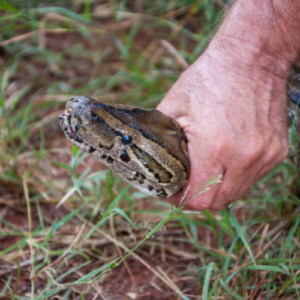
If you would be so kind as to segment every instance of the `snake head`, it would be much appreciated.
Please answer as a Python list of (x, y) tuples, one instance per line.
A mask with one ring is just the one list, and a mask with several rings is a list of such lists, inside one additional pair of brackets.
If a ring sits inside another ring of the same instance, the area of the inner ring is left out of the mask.
[(91, 155), (104, 164), (109, 167), (131, 184), (149, 195), (163, 198), (172, 195), (177, 191), (187, 182), (190, 169), (190, 164), (187, 149), (187, 140), (183, 131), (175, 120), (154, 109), (145, 109), (137, 107), (131, 107), (121, 104), (109, 105), (85, 96), (77, 96), (66, 103), (66, 111), (59, 116), (59, 122), (67, 138), (70, 142)]
[(71, 125), (71, 111), (67, 109), (67, 110), (58, 117), (60, 125), (64, 132), (66, 136), (77, 141), (81, 143), (83, 142), (81, 138), (76, 134)]

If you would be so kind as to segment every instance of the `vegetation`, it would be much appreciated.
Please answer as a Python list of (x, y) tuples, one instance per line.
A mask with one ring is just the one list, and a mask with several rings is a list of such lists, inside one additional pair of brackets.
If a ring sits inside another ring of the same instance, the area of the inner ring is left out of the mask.
[(0, 53), (1, 76), (0, 95), (0, 299), (252, 299), (300, 299), (300, 202), (294, 191), (297, 179), (295, 167), (288, 159), (257, 184), (245, 199), (237, 202), (228, 209), (215, 214), (208, 212), (186, 212), (164, 201), (150, 198), (138, 192), (86, 154), (74, 147), (64, 138), (57, 120), (67, 100), (74, 95), (87, 95), (104, 102), (129, 104), (148, 108), (156, 106), (184, 69), (201, 54), (217, 26), (226, 3), (220, 0), (156, 0), (108, 1), (96, 0), (50, 1), (0, 0), (0, 28), (1, 32)]

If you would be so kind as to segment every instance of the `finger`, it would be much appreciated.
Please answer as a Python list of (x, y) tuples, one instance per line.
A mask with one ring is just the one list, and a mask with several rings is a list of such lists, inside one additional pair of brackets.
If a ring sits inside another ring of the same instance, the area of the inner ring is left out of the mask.
[[(253, 185), (259, 180), (266, 176), (282, 159), (278, 160), (278, 153), (282, 153), (283, 146), (279, 144), (275, 147), (272, 145), (270, 146), (267, 153), (262, 156), (260, 156), (252, 166), (247, 168), (239, 168), (233, 167), (228, 170), (225, 174), (223, 181), (223, 183), (214, 198), (211, 205), (210, 209), (216, 209), (220, 210), (226, 208), (232, 202), (236, 201), (240, 199), (248, 193)], [(283, 153), (282, 158), (284, 157), (285, 153)]]
[(219, 210), (227, 208), (229, 204), (240, 199), (248, 193), (251, 188), (256, 182), (267, 174), (274, 166), (274, 162), (267, 162), (262, 153), (261, 155), (257, 155), (256, 160), (250, 165), (246, 164), (242, 167), (238, 167), (244, 164), (238, 159), (230, 163), (230, 168), (227, 169), (224, 175), (223, 181), (221, 186), (211, 204), (210, 209)]
[(224, 176), (222, 183), (210, 205), (210, 209), (217, 210), (221, 210), (227, 208), (230, 203), (239, 199), (240, 192), (244, 186), (248, 186), (250, 191), (252, 185), (248, 185), (249, 179), (249, 175), (247, 171), (246, 175), (244, 170), (238, 170), (233, 168), (227, 171)]
[(244, 185), (241, 189), (239, 195), (240, 198), (245, 195), (247, 194), (254, 184), (263, 178), (273, 170), (281, 161), (272, 161), (268, 164), (266, 164), (262, 169), (261, 167), (259, 172), (258, 173), (256, 168), (256, 170), (252, 172), (251, 178), (248, 183), (249, 184), (244, 184)]
[(243, 144), (246, 146), (237, 154), (235, 146), (227, 151), (227, 157), (232, 158), (227, 161), (225, 166), (226, 170), (222, 184), (211, 204), (211, 209), (224, 209), (232, 202), (238, 200), (241, 194), (241, 190), (249, 190), (254, 183), (254, 178), (256, 177), (250, 174), (257, 174), (266, 163), (264, 157), (268, 149), (265, 145), (264, 139), (260, 135), (255, 132), (253, 132), (244, 137)]
[(184, 209), (204, 210), (210, 207), (211, 203), (219, 189), (221, 185), (218, 183), (209, 187), (209, 189), (198, 196), (193, 196), (199, 193), (204, 185), (210, 181), (211, 176), (215, 176), (222, 175), (224, 171), (223, 166), (218, 162), (208, 158), (204, 159), (200, 158), (201, 159), (191, 159), (191, 167), (190, 178), (183, 190), (182, 190), (174, 196), (174, 203), (176, 206), (180, 206), (184, 204)]

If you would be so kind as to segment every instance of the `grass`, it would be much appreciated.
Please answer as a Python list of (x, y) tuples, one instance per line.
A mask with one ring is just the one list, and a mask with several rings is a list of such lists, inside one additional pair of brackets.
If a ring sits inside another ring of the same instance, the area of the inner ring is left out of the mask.
[[(244, 299), (300, 299), (300, 257), (299, 200), (295, 195), (296, 171), (291, 161), (286, 161), (255, 186), (245, 201), (239, 201), (216, 216), (207, 210), (201, 213), (186, 212), (173, 208), (169, 203), (147, 197), (129, 186), (121, 179), (69, 143), (64, 137), (58, 124), (57, 117), (63, 111), (65, 103), (72, 95), (84, 94), (109, 103), (123, 103), (149, 108), (157, 105), (187, 64), (191, 64), (203, 51), (219, 21), (225, 4), (221, 1), (192, 1), (184, 0), (162, 1), (72, 1), (11, 1), (0, 1), (0, 27), (2, 39), (0, 46), (1, 81), (0, 88), (0, 299)], [(170, 45), (174, 46), (177, 51), (170, 51)]]

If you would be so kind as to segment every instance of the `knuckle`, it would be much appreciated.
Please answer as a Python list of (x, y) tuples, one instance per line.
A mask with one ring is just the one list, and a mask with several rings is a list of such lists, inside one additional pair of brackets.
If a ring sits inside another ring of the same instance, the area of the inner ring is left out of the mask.
[(281, 161), (283, 161), (287, 156), (289, 152), (289, 146), (288, 139), (284, 139), (282, 143), (281, 157)]
[(262, 136), (258, 134), (253, 134), (247, 139), (247, 143), (244, 149), (243, 154), (243, 158), (244, 166), (247, 167), (252, 164), (264, 153), (265, 149), (265, 142)]
[(281, 141), (274, 141), (268, 148), (268, 150), (265, 156), (265, 158), (266, 164), (272, 162), (274, 162), (274, 164), (280, 161), (281, 159), (282, 154), (281, 152), (282, 146), (280, 142)]
[(266, 163), (270, 163), (273, 162), (274, 166), (278, 164), (285, 159), (288, 154), (289, 148), (288, 141), (286, 140), (276, 139), (269, 145), (268, 150), (265, 156), (265, 159)]

